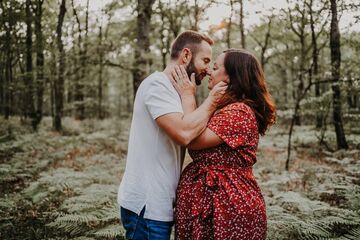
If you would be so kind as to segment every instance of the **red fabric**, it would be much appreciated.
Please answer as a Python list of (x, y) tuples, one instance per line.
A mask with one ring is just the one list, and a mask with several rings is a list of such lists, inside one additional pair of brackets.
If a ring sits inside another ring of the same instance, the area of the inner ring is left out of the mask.
[(261, 240), (266, 239), (266, 213), (264, 200), (259, 187), (252, 173), (252, 167), (256, 160), (256, 153), (259, 137), (255, 115), (249, 106), (243, 103), (234, 103), (225, 107), (210, 119), (208, 127), (225, 142), (221, 145), (207, 149), (188, 152), (194, 161), (187, 166), (182, 174), (177, 191), (175, 218), (176, 240), (189, 240), (193, 239), (200, 240), (225, 240), (229, 239), (240, 240)]

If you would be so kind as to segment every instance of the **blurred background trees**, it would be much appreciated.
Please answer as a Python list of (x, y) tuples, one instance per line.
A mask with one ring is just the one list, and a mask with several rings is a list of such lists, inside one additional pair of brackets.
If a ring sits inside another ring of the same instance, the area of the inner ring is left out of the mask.
[[(0, 36), (1, 40), (0, 71), (0, 110), (4, 118), (19, 116), (36, 130), (43, 116), (53, 116), (53, 128), (60, 131), (62, 127), (61, 119), (66, 115), (81, 120), (88, 118), (106, 118), (112, 116), (127, 116), (131, 114), (134, 95), (139, 84), (152, 71), (163, 69), (169, 57), (169, 49), (174, 38), (182, 31), (188, 29), (197, 30), (207, 33), (215, 40), (214, 57), (228, 47), (245, 48), (256, 54), (265, 70), (268, 85), (278, 107), (280, 120), (295, 125), (310, 124), (319, 129), (333, 124), (337, 135), (337, 148), (347, 148), (345, 123), (358, 120), (360, 111), (359, 94), (359, 5), (351, 1), (301, 0), (286, 0), (281, 7), (250, 11), (260, 1), (242, 0), (217, 1), (183, 0), (178, 1), (152, 0), (141, 0), (107, 1), (101, 4), (96, 1), (84, 0), (45, 1), (41, 0), (1, 0), (0, 5)], [(198, 102), (208, 94), (205, 80), (198, 92)], [(219, 23), (209, 24), (216, 15), (221, 15)], [(352, 20), (339, 26), (339, 22), (346, 20), (350, 15)], [(255, 19), (255, 23), (247, 24)]]

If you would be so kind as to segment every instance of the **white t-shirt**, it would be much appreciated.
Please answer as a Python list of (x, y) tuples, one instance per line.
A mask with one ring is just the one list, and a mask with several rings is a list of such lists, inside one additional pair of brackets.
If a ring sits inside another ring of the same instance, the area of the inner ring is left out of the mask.
[(175, 194), (181, 171), (181, 160), (180, 145), (176, 144), (157, 124), (155, 119), (161, 116), (169, 113), (178, 112), (183, 113), (180, 97), (166, 75), (162, 72), (155, 72), (146, 78), (139, 86), (135, 99), (132, 122), (130, 132), (125, 172), (120, 185), (118, 193), (118, 202), (122, 207), (139, 214), (145, 205), (146, 207), (143, 218), (161, 221), (173, 221), (173, 207), (175, 199)]

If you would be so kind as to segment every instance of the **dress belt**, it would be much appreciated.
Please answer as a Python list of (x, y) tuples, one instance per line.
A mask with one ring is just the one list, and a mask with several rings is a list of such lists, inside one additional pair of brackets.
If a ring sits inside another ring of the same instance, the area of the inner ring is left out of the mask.
[[(232, 180), (229, 173), (239, 173), (252, 176), (252, 167), (245, 168), (241, 167), (227, 166), (200, 166), (194, 177), (195, 185), (194, 187), (195, 197), (193, 200), (191, 212), (193, 218), (201, 217), (199, 218), (205, 219), (211, 216), (213, 212), (213, 206), (214, 198), (221, 187), (221, 185), (228, 194), (229, 197), (231, 193), (229, 188), (234, 186), (231, 184)], [(237, 204), (234, 204), (236, 208)], [(226, 187), (227, 184), (229, 187)]]

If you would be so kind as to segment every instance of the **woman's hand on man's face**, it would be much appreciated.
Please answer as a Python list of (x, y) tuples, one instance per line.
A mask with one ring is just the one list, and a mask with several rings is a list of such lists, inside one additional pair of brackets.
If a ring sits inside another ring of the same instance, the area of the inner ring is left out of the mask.
[(221, 102), (221, 101), (226, 93), (226, 89), (228, 88), (228, 84), (222, 80), (215, 85), (209, 93), (209, 97), (213, 103), (214, 104), (218, 107)]
[(190, 74), (192, 75), (190, 80), (185, 69), (184, 65), (176, 65), (172, 71), (171, 70), (171, 74), (172, 78), (170, 79), (174, 87), (181, 97), (190, 96), (195, 96), (196, 92), (195, 73)]

